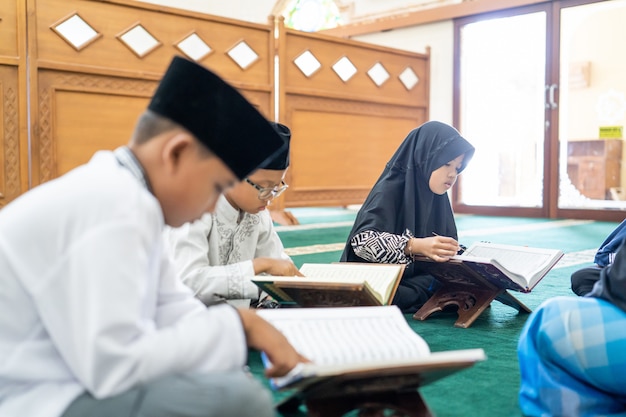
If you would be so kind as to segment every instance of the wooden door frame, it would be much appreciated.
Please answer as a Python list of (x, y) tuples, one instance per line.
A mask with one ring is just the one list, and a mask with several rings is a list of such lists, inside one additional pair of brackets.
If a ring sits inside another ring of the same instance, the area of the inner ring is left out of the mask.
[[(554, 109), (546, 109), (545, 119), (547, 126), (544, 138), (544, 172), (542, 197), (543, 201), (542, 207), (480, 206), (463, 204), (460, 185), (462, 178), (455, 184), (452, 201), (454, 210), (459, 213), (504, 216), (586, 219), (612, 221), (622, 221), (626, 216), (624, 210), (558, 209), (559, 183), (559, 111), (558, 107)], [(546, 85), (558, 84), (560, 71), (560, 9), (570, 7), (601, 2), (606, 0), (558, 0), (462, 18), (454, 21), (453, 122), (455, 126), (460, 126), (460, 28), (466, 24), (490, 18), (499, 18), (541, 11), (545, 11), (547, 16), (546, 47)], [(557, 88), (556, 100), (559, 100)]]

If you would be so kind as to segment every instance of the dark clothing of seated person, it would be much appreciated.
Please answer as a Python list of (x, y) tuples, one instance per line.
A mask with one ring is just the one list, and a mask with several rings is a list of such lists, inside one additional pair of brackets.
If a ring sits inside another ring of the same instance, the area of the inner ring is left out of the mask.
[(626, 237), (626, 220), (624, 220), (610, 234), (600, 246), (594, 258), (594, 266), (583, 268), (573, 273), (571, 277), (571, 287), (573, 292), (579, 296), (583, 296), (587, 294), (592, 290), (595, 283), (599, 280), (602, 269), (613, 263), (616, 253), (622, 242)]
[(413, 255), (422, 254), (442, 263), (458, 252), (460, 247), (457, 240), (457, 230), (451, 205), (447, 193), (472, 157), (475, 148), (452, 127), (440, 122), (430, 121), (410, 132), (387, 164), (358, 213), (341, 257), (342, 262), (359, 262), (407, 264), (393, 301), (404, 313), (414, 313), (430, 298), (437, 284), (433, 277), (417, 269), (412, 262)]

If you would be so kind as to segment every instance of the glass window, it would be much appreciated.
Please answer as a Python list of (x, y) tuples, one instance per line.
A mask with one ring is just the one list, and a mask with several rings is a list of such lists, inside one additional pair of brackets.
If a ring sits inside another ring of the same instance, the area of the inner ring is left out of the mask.
[(541, 207), (543, 203), (544, 129), (544, 112), (546, 49), (546, 12), (538, 12), (521, 15), (484, 20), (464, 25), (459, 33), (460, 61), (460, 84), (459, 117), (461, 133), (477, 148), (472, 162), (465, 171), (461, 183), (461, 203), (467, 205), (522, 207)]
[(332, 0), (291, 0), (286, 4), (283, 14), (285, 18), (285, 26), (298, 30), (309, 32), (313, 32), (336, 27), (341, 23), (341, 17), (339, 9), (336, 3)]

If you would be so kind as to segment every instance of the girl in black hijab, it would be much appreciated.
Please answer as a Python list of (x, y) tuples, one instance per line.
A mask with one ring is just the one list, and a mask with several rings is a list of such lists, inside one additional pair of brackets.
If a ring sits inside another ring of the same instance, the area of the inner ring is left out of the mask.
[(447, 192), (454, 184), (459, 173), (464, 169), (474, 153), (474, 147), (452, 127), (439, 122), (431, 121), (410, 132), (390, 160), (358, 213), (341, 258), (342, 262), (408, 263), (393, 302), (406, 313), (413, 313), (426, 302), (432, 293), (433, 278), (416, 269), (412, 263), (412, 255), (421, 254), (441, 262), (446, 261), (460, 250), (455, 222)]

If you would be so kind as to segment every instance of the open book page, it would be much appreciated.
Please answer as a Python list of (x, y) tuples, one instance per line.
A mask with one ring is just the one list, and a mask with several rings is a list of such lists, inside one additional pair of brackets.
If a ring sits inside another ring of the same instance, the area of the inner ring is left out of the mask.
[[(398, 385), (405, 385), (409, 383), (407, 376), (411, 376), (416, 385), (422, 386), (441, 378), (447, 375), (470, 366), (479, 361), (486, 360), (486, 354), (482, 348), (432, 352), (422, 357), (411, 360), (404, 359), (395, 361), (373, 362), (365, 364), (321, 365), (306, 363), (300, 363), (285, 376), (271, 379), (271, 385), (274, 389), (293, 388), (304, 388), (326, 378), (341, 377), (342, 381), (338, 386), (347, 387), (346, 381), (350, 380), (357, 381), (361, 379), (366, 379), (370, 381), (381, 378), (388, 384), (390, 383), (389, 376), (394, 375), (398, 376)], [(267, 357), (263, 356), (265, 365), (269, 365)]]
[(458, 260), (470, 257), (475, 257), (489, 260), (493, 260), (508, 271), (517, 276), (519, 280), (523, 280), (523, 286), (529, 287), (544, 275), (549, 270), (550, 270), (563, 254), (561, 250), (553, 249), (532, 248), (521, 246), (503, 245), (481, 242), (474, 244), (461, 255), (457, 256)]
[(396, 265), (363, 264), (349, 263), (320, 264), (306, 263), (301, 266), (300, 271), (306, 277), (330, 279), (340, 282), (367, 282), (371, 289), (379, 295), (380, 302), (387, 303), (389, 300), (389, 296), (394, 286), (395, 281), (402, 272), (402, 266)]
[(316, 364), (325, 365), (336, 365), (350, 363), (366, 363), (374, 361), (384, 361), (408, 358), (412, 359), (429, 354), (430, 351), (425, 341), (411, 329), (397, 306), (384, 306), (382, 307), (368, 307), (270, 310), (261, 310), (257, 312), (282, 332), (298, 351)]
[(387, 364), (410, 363), (415, 360), (429, 355), (430, 351), (426, 342), (411, 329), (399, 309), (395, 306), (375, 307), (325, 308), (260, 310), (258, 314), (271, 323), (284, 334), (293, 346), (303, 355), (312, 361), (312, 365), (325, 367), (332, 366), (367, 366)]
[(476, 361), (485, 359), (484, 352), (480, 349), (431, 353), (425, 340), (412, 330), (397, 306), (376, 307), (322, 308), (274, 310), (261, 310), (257, 313), (271, 323), (286, 336), (290, 343), (303, 355), (312, 361), (294, 368), (290, 374), (282, 378), (275, 378), (272, 382), (273, 388), (281, 388), (303, 379), (334, 375), (348, 372), (386, 370), (396, 367), (413, 367), (418, 365), (460, 361)]

